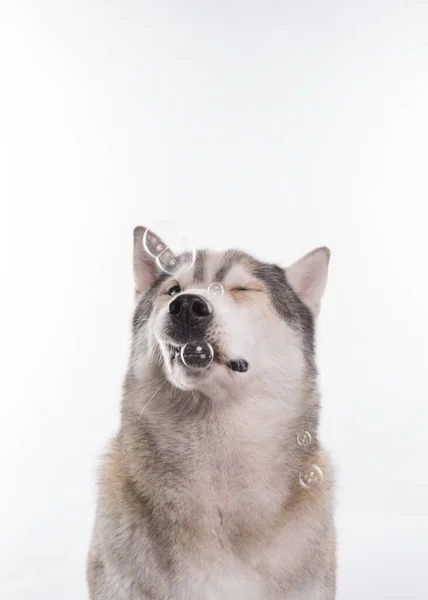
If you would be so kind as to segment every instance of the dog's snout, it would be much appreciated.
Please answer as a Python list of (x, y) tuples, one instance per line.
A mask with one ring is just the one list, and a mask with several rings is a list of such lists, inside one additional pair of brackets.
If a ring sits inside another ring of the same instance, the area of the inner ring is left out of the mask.
[(207, 300), (201, 296), (194, 294), (181, 294), (170, 302), (169, 307), (169, 312), (173, 320), (185, 326), (192, 327), (199, 325), (203, 325), (211, 317), (212, 309)]

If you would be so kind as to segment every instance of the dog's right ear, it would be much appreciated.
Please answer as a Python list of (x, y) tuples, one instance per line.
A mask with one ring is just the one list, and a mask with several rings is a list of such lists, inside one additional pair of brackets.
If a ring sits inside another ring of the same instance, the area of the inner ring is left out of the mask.
[[(135, 287), (135, 301), (150, 288), (162, 272), (157, 263), (155, 257), (148, 253), (144, 246), (144, 238), (147, 228), (140, 226), (134, 228), (133, 236), (134, 240), (133, 257), (133, 268)], [(152, 245), (154, 254), (157, 248), (166, 247), (162, 240), (150, 231), (149, 241), (151, 249)]]
[(330, 258), (330, 250), (326, 247), (320, 247), (309, 253), (286, 269), (286, 275), (294, 290), (300, 298), (311, 310), (316, 318), (318, 316), (321, 301), (327, 281), (328, 269)]

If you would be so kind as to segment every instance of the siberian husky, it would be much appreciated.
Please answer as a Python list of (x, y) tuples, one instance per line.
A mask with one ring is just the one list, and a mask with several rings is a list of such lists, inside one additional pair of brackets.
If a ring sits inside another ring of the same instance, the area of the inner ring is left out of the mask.
[(120, 428), (103, 460), (100, 475), (96, 518), (88, 560), (87, 577), (91, 600), (331, 600), (335, 598), (336, 562), (332, 466), (318, 439), (319, 398), (315, 357), (314, 328), (327, 278), (330, 251), (326, 248), (318, 248), (287, 268), (262, 262), (241, 251), (198, 251), (193, 263), (187, 254), (170, 258), (176, 269), (169, 275), (149, 248), (164, 248), (161, 240), (140, 226), (134, 230), (135, 309), (130, 359), (124, 386)]

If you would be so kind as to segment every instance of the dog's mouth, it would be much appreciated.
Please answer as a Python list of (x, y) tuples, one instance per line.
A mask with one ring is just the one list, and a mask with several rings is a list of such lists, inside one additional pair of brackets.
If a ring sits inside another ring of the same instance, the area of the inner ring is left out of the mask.
[(176, 346), (168, 343), (169, 358), (172, 366), (177, 365), (181, 366), (185, 370), (197, 374), (201, 374), (205, 372), (209, 369), (214, 358), (214, 352), (211, 345), (207, 344), (197, 343), (193, 343), (180, 346)]
[(223, 366), (232, 371), (242, 373), (248, 371), (249, 365), (245, 359), (241, 358), (229, 358), (216, 348), (207, 342), (201, 341), (192, 341), (182, 346), (177, 346), (170, 343), (167, 344), (171, 366), (178, 365), (187, 371), (195, 375), (202, 375), (209, 372), (215, 366)]

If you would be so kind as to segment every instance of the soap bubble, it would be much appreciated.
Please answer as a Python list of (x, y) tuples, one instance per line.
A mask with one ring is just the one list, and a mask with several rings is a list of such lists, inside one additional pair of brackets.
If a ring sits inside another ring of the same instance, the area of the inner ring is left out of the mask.
[(305, 447), (311, 445), (312, 441), (312, 437), (310, 433), (306, 431), (302, 432), (297, 435), (297, 444), (300, 446)]
[(190, 341), (181, 348), (181, 358), (183, 362), (187, 367), (204, 369), (210, 366), (214, 357), (214, 352), (212, 347), (208, 342), (202, 341)]
[(177, 233), (172, 223), (165, 221), (153, 223), (145, 232), (142, 241), (145, 251), (153, 258), (160, 269), (169, 274), (179, 274), (185, 272), (193, 266), (196, 258), (196, 250), (191, 242)]
[(221, 283), (215, 282), (216, 283), (211, 283), (208, 288), (208, 293), (213, 296), (220, 296), (224, 294), (224, 289)]
[(143, 238), (143, 246), (147, 253), (154, 258), (157, 258), (167, 247), (167, 245), (176, 235), (174, 227), (170, 222), (166, 221), (154, 222), (150, 227), (145, 230)]
[(322, 484), (324, 476), (321, 470), (318, 466), (313, 464), (306, 472), (300, 473), (299, 478), (300, 484), (305, 488), (314, 488), (318, 487)]

